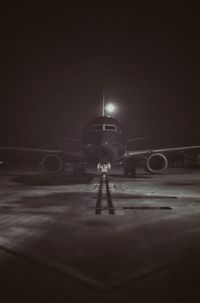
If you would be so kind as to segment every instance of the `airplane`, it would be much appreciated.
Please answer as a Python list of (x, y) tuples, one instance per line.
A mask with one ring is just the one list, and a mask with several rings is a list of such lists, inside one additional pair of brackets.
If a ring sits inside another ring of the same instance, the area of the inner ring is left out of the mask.
[(168, 167), (168, 157), (172, 153), (194, 151), (200, 152), (200, 146), (191, 146), (159, 149), (135, 150), (128, 150), (127, 147), (129, 141), (136, 141), (144, 138), (129, 139), (128, 140), (118, 120), (109, 116), (102, 115), (91, 120), (84, 129), (82, 139), (67, 139), (70, 141), (79, 141), (81, 144), (81, 149), (77, 151), (69, 150), (65, 144), (61, 149), (42, 149), (19, 147), (5, 146), (0, 148), (0, 153), (18, 152), (22, 154), (24, 158), (30, 158), (34, 157), (40, 161), (43, 171), (51, 174), (55, 174), (63, 172), (66, 166), (66, 163), (71, 163), (73, 166), (73, 175), (84, 175), (86, 165), (92, 164), (98, 167), (102, 164), (109, 163), (109, 167), (117, 164), (122, 163), (124, 167), (124, 176), (129, 177), (134, 177), (136, 174), (136, 168), (139, 162), (143, 164), (144, 170), (150, 173), (160, 173)]

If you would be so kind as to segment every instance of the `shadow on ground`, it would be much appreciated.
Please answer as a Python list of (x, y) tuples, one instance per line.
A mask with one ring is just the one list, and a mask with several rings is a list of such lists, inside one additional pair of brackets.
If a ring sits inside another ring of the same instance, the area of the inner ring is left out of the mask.
[(96, 175), (90, 174), (85, 175), (80, 177), (76, 176), (61, 174), (52, 175), (40, 174), (30, 175), (26, 174), (28, 175), (21, 175), (17, 176), (12, 179), (12, 182), (20, 183), (26, 185), (52, 185), (52, 186), (57, 185), (69, 185), (82, 184), (86, 184), (90, 182)]
[(135, 181), (137, 179), (151, 179), (152, 177), (151, 175), (143, 174), (136, 174), (136, 176), (134, 177), (125, 177), (124, 175), (120, 174), (113, 174), (115, 173), (111, 174), (108, 176), (114, 177), (118, 179), (129, 180), (133, 180)]

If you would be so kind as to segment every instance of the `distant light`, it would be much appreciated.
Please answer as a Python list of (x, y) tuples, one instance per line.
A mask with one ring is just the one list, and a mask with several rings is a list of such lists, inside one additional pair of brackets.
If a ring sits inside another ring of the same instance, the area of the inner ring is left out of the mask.
[(116, 108), (116, 106), (114, 104), (110, 103), (108, 104), (107, 104), (105, 108), (106, 112), (111, 113), (115, 112)]

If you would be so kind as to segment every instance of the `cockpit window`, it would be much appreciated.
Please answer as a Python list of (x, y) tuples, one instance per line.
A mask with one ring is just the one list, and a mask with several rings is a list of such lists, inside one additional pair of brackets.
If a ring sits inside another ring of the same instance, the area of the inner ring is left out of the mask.
[(93, 131), (96, 131), (103, 130), (103, 125), (93, 125), (92, 128)]
[(105, 130), (112, 131), (116, 131), (117, 130), (116, 125), (111, 125), (105, 124), (104, 127)]
[(100, 125), (93, 125), (91, 129), (93, 130), (91, 131), (116, 131), (118, 130), (116, 125), (104, 124)]

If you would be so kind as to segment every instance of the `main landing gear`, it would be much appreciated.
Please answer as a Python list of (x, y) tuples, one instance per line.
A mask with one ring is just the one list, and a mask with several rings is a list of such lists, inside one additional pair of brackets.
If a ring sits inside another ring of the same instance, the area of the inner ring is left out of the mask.
[(136, 165), (134, 160), (127, 160), (124, 166), (124, 176), (127, 177), (135, 177), (136, 175)]

